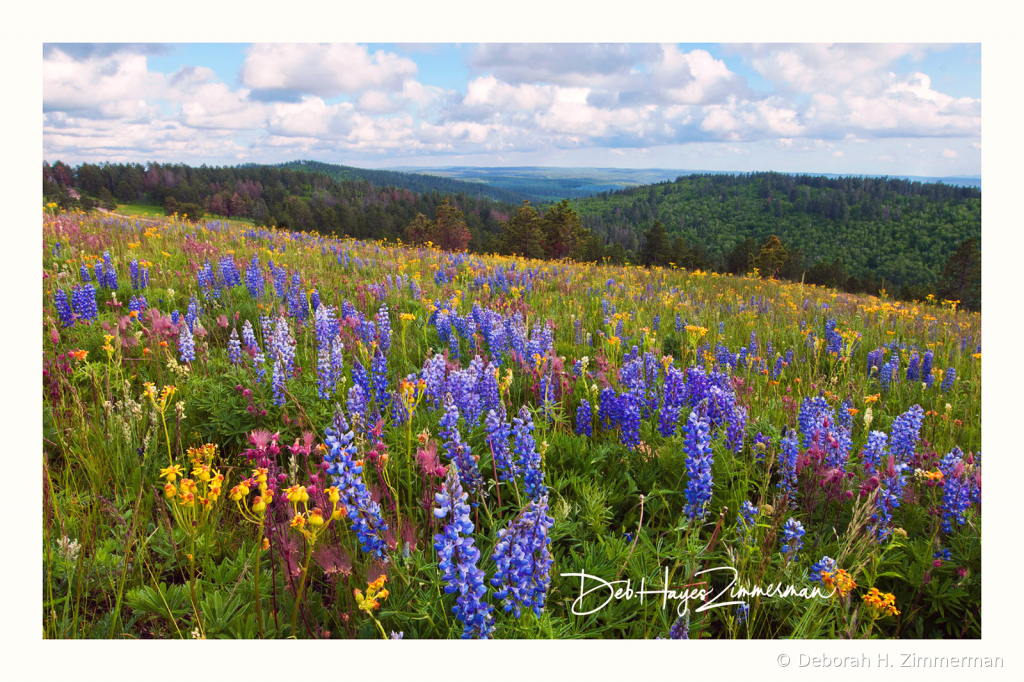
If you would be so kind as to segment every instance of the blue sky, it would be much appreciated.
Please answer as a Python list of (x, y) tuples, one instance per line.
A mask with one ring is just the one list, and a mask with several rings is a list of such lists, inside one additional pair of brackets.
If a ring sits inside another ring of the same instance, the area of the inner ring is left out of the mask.
[(303, 158), (369, 167), (469, 165), (488, 166), (519, 165), (640, 167), (749, 171), (761, 170), (902, 175), (980, 175), (981, 53), (979, 44), (508, 44), (52, 44), (44, 46), (43, 106), (44, 159), (51, 161), (174, 161), (215, 164), (282, 161)]

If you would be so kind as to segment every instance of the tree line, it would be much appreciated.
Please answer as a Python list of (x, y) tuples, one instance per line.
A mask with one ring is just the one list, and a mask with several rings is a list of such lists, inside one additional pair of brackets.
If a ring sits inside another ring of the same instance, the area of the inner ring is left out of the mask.
[(602, 193), (592, 198), (537, 207), (526, 201), (516, 205), (464, 192), (418, 191), (340, 176), (293, 166), (194, 167), (181, 164), (82, 164), (74, 168), (59, 161), (43, 166), (43, 197), (65, 208), (115, 207), (120, 203), (148, 203), (197, 220), (205, 215), (250, 220), (254, 225), (310, 231), (328, 235), (434, 244), (443, 249), (596, 263), (658, 265), (736, 273), (752, 272), (859, 292), (919, 299), (930, 293), (960, 301), (965, 307), (980, 308), (980, 190), (886, 178), (830, 178), (764, 173), (740, 175), (695, 175), (644, 187)]

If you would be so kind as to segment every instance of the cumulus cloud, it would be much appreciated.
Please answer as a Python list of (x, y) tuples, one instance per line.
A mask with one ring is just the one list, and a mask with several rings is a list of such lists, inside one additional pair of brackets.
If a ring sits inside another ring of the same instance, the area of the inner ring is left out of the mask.
[(418, 68), (413, 60), (380, 50), (371, 54), (365, 46), (354, 44), (255, 44), (249, 50), (240, 72), (240, 78), (243, 85), (253, 90), (255, 96), (266, 99), (293, 99), (302, 95), (312, 95), (328, 98), (341, 94), (353, 94), (368, 90), (400, 90), (407, 79), (415, 77)]
[[(932, 48), (914, 45), (735, 45), (725, 51), (738, 55), (773, 86), (769, 91), (753, 91), (735, 64), (702, 49), (685, 49), (677, 45), (479, 45), (465, 56), (469, 74), (462, 93), (420, 81), (416, 62), (409, 56), (359, 45), (261, 44), (247, 48), (237, 84), (224, 83), (208, 65), (183, 65), (171, 74), (151, 71), (146, 60), (163, 47), (130, 45), (67, 46), (54, 44), (43, 49), (44, 146), (46, 154), (110, 159), (133, 158), (218, 159), (259, 159), (262, 153), (335, 156), (354, 151), (386, 160), (391, 155), (532, 153), (565, 150), (619, 150), (638, 155), (663, 146), (693, 144), (700, 148), (745, 151), (754, 143), (773, 150), (853, 160), (853, 147), (835, 148), (835, 142), (869, 145), (892, 138), (932, 138), (927, 150), (933, 159), (975, 157), (980, 146), (981, 99), (949, 96), (922, 69), (902, 74), (898, 66)], [(967, 137), (962, 147), (938, 140)]]
[(125, 118), (142, 119), (155, 114), (147, 99), (159, 94), (164, 86), (164, 77), (148, 72), (145, 55), (128, 52), (120, 52), (77, 59), (60, 49), (52, 49), (43, 62), (43, 112), (59, 111), (91, 118)]

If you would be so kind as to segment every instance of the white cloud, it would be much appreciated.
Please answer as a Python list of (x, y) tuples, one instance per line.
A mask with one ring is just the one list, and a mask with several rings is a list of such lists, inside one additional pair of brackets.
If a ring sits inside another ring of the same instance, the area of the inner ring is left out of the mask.
[(164, 86), (163, 76), (148, 72), (145, 55), (129, 53), (116, 53), (104, 56), (91, 56), (82, 60), (75, 60), (59, 49), (52, 49), (43, 61), (43, 111), (62, 111), (92, 118), (128, 118), (140, 120), (155, 115), (155, 110), (147, 100), (160, 93)]
[(314, 95), (327, 98), (342, 94), (352, 94), (372, 89), (383, 90), (401, 89), (406, 80), (417, 75), (417, 64), (412, 60), (379, 50), (371, 54), (365, 46), (354, 44), (256, 44), (249, 49), (240, 73), (241, 81), (246, 87), (263, 92), (269, 97), (282, 96)]
[[(914, 141), (910, 149), (924, 148), (921, 158), (946, 159), (946, 171), (978, 156), (968, 150), (956, 157), (948, 137), (967, 138), (957, 149), (980, 150), (980, 99), (950, 96), (924, 72), (894, 73), (901, 58), (923, 54), (926, 47), (901, 45), (758, 45), (734, 48), (775, 87), (770, 92), (753, 92), (726, 62), (704, 49), (685, 50), (675, 45), (527, 45), (481, 46), (470, 54), (464, 94), (419, 81), (416, 62), (403, 56), (358, 45), (254, 45), (247, 50), (238, 87), (225, 83), (207, 65), (185, 65), (168, 75), (150, 71), (146, 60), (157, 48), (118, 49), (101, 45), (79, 50), (52, 45), (44, 49), (44, 152), (49, 158), (164, 159), (260, 158), (261, 150), (331, 159), (344, 152), (362, 152), (369, 158), (510, 153), (559, 155), (562, 150), (592, 150), (591, 163), (612, 149), (627, 155), (683, 144), (729, 152), (723, 143), (745, 153), (753, 147), (831, 161), (888, 160), (893, 144)], [(836, 151), (833, 141), (858, 142)]]

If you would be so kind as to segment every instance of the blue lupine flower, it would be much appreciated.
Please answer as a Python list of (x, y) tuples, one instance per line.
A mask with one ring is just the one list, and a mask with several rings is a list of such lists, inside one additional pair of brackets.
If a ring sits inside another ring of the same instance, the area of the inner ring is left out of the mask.
[(71, 297), (71, 306), (78, 319), (85, 320), (98, 319), (98, 310), (96, 300), (96, 293), (91, 283), (74, 287)]
[(606, 387), (601, 391), (598, 418), (600, 424), (606, 428), (614, 428), (620, 423), (620, 416), (618, 395), (612, 387)]
[(707, 504), (711, 500), (713, 486), (712, 471), (713, 457), (711, 447), (710, 425), (704, 413), (704, 408), (702, 405), (700, 417), (696, 411), (691, 412), (684, 428), (684, 446), (686, 453), (686, 465), (688, 477), (685, 493), (687, 501), (684, 512), (691, 520), (703, 518)]
[(799, 553), (803, 546), (802, 538), (805, 534), (805, 530), (801, 523), (792, 517), (784, 524), (782, 531), (782, 554), (792, 561), (796, 561)]
[(75, 322), (75, 317), (70, 304), (67, 293), (63, 290), (58, 289), (54, 295), (54, 303), (61, 321), (63, 327), (73, 326)]
[(232, 328), (228, 344), (228, 355), (229, 361), (233, 364), (240, 364), (242, 360), (241, 343), (236, 329)]
[(88, 269), (84, 263), (80, 265), (80, 276), (82, 283), (87, 283), (91, 281)]
[(888, 539), (892, 532), (890, 526), (892, 518), (892, 511), (899, 507), (904, 493), (905, 484), (904, 471), (908, 468), (906, 464), (897, 462), (891, 454), (888, 459), (888, 465), (882, 475), (882, 479), (876, 495), (876, 510), (871, 514), (872, 523), (869, 529), (880, 543)]
[(583, 399), (577, 410), (576, 419), (576, 434), (588, 437), (592, 437), (592, 411), (591, 406), (588, 400)]
[(259, 299), (263, 295), (264, 287), (263, 274), (260, 265), (258, 255), (254, 255), (245, 273), (246, 285), (251, 296), (255, 299)]
[(437, 551), (446, 593), (459, 595), (452, 610), (458, 620), (464, 624), (462, 638), (491, 638), (493, 629), (492, 607), (486, 600), (487, 588), (484, 583), (485, 573), (477, 566), (481, 552), (474, 545), (473, 533), (474, 527), (470, 519), (470, 507), (466, 504), (467, 494), (463, 491), (455, 465), (449, 465), (448, 472), (440, 492), (435, 495), (434, 517), (445, 522), (443, 533), (434, 536), (434, 546)]
[(445, 396), (445, 412), (440, 421), (440, 434), (444, 442), (445, 451), (449, 459), (458, 467), (460, 480), (465, 481), (468, 492), (477, 493), (482, 487), (482, 478), (476, 461), (472, 456), (470, 446), (462, 440), (458, 426), (459, 416), (459, 409), (454, 403), (451, 394)]
[(687, 612), (677, 618), (677, 619), (670, 628), (668, 639), (683, 640), (689, 640), (689, 610)]
[(737, 534), (741, 539), (752, 543), (754, 539), (754, 531), (757, 517), (759, 513), (759, 509), (748, 500), (744, 500), (740, 508), (736, 523), (736, 528)]
[(914, 405), (894, 420), (891, 430), (892, 439), (891, 450), (896, 457), (898, 462), (906, 463), (913, 457), (924, 417), (924, 412), (920, 405)]
[(919, 356), (917, 352), (913, 352), (910, 359), (906, 375), (907, 381), (917, 381), (919, 378)]
[(531, 500), (537, 501), (548, 492), (544, 480), (544, 474), (541, 464), (541, 457), (537, 451), (533, 435), (534, 425), (528, 408), (524, 404), (520, 409), (517, 417), (513, 418), (514, 451), (518, 459), (518, 467), (524, 474), (524, 491)]
[(640, 401), (632, 392), (625, 392), (619, 396), (620, 434), (622, 444), (631, 450), (635, 449), (640, 443), (639, 431), (641, 418)]
[(182, 325), (179, 335), (178, 342), (180, 354), (180, 361), (184, 363), (189, 363), (194, 361), (195, 357), (195, 352), (193, 336), (187, 325)]
[(950, 367), (945, 371), (941, 388), (941, 393), (949, 393), (956, 379), (956, 370), (954, 367)]
[(758, 432), (754, 439), (754, 450), (755, 458), (760, 461), (764, 460), (766, 453), (771, 446), (771, 440), (768, 436), (764, 436), (761, 432)]
[(386, 563), (389, 559), (386, 553), (387, 545), (383, 538), (388, 528), (382, 517), (380, 506), (373, 500), (363, 481), (362, 467), (355, 464), (357, 450), (354, 441), (354, 434), (351, 430), (341, 433), (347, 425), (339, 411), (334, 417), (334, 428), (327, 427), (325, 443), (329, 449), (323, 460), (329, 465), (325, 472), (332, 476), (333, 482), (340, 494), (340, 502), (346, 509), (351, 528), (356, 532), (362, 551), (372, 555), (379, 560)]
[(680, 411), (686, 400), (685, 374), (677, 368), (670, 366), (667, 371), (664, 384), (663, 399), (658, 421), (659, 434), (667, 438), (675, 434)]
[(332, 373), (331, 358), (329, 349), (321, 347), (317, 352), (317, 389), (318, 397), (325, 400), (332, 399), (334, 391), (334, 381)]
[(824, 585), (822, 573), (831, 573), (835, 571), (837, 567), (837, 564), (835, 560), (827, 556), (823, 556), (820, 560), (812, 565), (810, 571), (810, 576), (812, 580), (821, 584)]
[(520, 516), (498, 532), (498, 541), (492, 556), (497, 566), (495, 575), (490, 582), (496, 589), (495, 598), (503, 600), (506, 612), (512, 611), (518, 619), (521, 614), (521, 608), (530, 608), (539, 618), (543, 611), (550, 579), (551, 557), (549, 531), (555, 522), (548, 514), (548, 500), (545, 494), (538, 501), (530, 501)]
[(141, 296), (132, 296), (129, 302), (129, 310), (137, 313), (140, 315), (147, 309), (148, 304), (144, 296), (140, 295)]
[(799, 444), (795, 430), (789, 429), (788, 433), (784, 435), (781, 441), (781, 452), (779, 458), (779, 471), (781, 479), (778, 485), (791, 508), (796, 506), (796, 499), (797, 477), (796, 468), (799, 457)]
[(365, 432), (367, 425), (366, 411), (367, 407), (367, 397), (360, 384), (356, 383), (349, 390), (346, 405), (350, 417), (355, 425)]
[(933, 364), (934, 352), (933, 350), (927, 350), (922, 361), (921, 368), (921, 378), (927, 382), (931, 377), (932, 368)]
[(838, 425), (842, 428), (848, 431), (852, 429), (852, 416), (850, 412), (852, 408), (853, 404), (850, 398), (846, 398), (841, 404), (837, 418)]
[(939, 470), (943, 473), (943, 496), (941, 506), (943, 518), (942, 528), (947, 533), (953, 532), (953, 524), (962, 525), (966, 522), (964, 513), (970, 506), (972, 502), (971, 487), (964, 474), (964, 467), (961, 450), (955, 447), (952, 451), (945, 456), (938, 465)]
[(373, 358), (371, 365), (372, 382), (377, 412), (384, 413), (391, 404), (392, 394), (388, 386), (387, 367), (387, 356), (378, 348)]
[(390, 349), (392, 341), (392, 333), (387, 305), (386, 303), (381, 305), (377, 317), (377, 331), (381, 350), (386, 354)]
[(865, 471), (870, 472), (874, 472), (881, 463), (886, 455), (886, 450), (888, 437), (884, 432), (878, 431), (872, 431), (869, 434), (867, 443), (862, 452), (862, 461)]
[(485, 421), (488, 445), (491, 451), (496, 475), (500, 481), (511, 481), (517, 473), (517, 465), (509, 456), (508, 442), (510, 433), (510, 425), (507, 420), (506, 411), (503, 404), (499, 403), (497, 410), (490, 410)]

